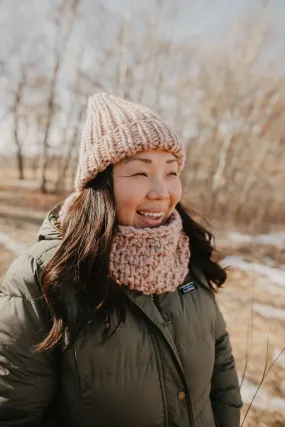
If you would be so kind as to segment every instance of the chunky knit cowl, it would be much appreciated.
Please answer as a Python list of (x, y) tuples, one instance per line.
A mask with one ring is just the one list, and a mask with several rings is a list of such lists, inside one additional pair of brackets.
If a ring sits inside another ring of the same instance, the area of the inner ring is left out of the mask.
[(182, 228), (182, 220), (177, 210), (175, 210), (170, 217), (166, 224), (155, 228), (149, 228), (139, 229), (129, 226), (118, 226), (118, 230), (114, 238), (110, 255), (109, 272), (111, 276), (119, 285), (126, 286), (146, 294), (160, 294), (164, 292), (174, 292), (178, 286), (182, 284), (189, 270), (190, 249), (189, 244), (189, 239)]

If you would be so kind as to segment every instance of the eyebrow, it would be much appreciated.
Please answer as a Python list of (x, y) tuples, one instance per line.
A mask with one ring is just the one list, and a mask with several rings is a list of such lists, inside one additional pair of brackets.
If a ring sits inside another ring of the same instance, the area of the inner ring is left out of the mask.
[[(125, 163), (130, 163), (132, 161), (141, 161), (148, 164), (152, 164), (152, 160), (150, 159), (139, 157), (128, 157), (125, 159)], [(176, 160), (178, 159), (174, 158), (172, 159), (166, 160), (166, 164), (170, 164), (178, 161)]]

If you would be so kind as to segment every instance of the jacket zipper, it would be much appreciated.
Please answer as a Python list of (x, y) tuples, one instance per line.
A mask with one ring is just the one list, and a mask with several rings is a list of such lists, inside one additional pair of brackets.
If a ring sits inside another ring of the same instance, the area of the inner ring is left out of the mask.
[[(189, 419), (190, 423), (190, 427), (194, 427), (194, 426), (193, 406), (187, 383), (185, 379), (184, 373), (176, 358), (175, 354), (174, 354), (174, 358), (181, 375), (187, 401), (187, 406)], [(154, 299), (153, 294), (150, 294), (150, 299), (155, 303)], [(157, 338), (154, 337), (155, 332), (153, 335), (152, 333), (153, 340)], [(159, 355), (160, 362), (161, 362), (160, 353)], [(157, 350), (159, 354), (159, 350), (157, 347), (156, 352)], [(172, 349), (170, 345), (170, 347), (172, 352), (174, 353)], [(167, 426), (168, 424), (168, 417), (167, 419)], [(166, 393), (165, 395), (165, 400), (166, 398)], [(164, 391), (165, 393), (165, 388)]]
[(169, 427), (168, 418), (168, 410), (166, 393), (164, 380), (163, 373), (162, 363), (159, 348), (155, 335), (156, 334), (151, 331), (150, 331), (153, 343), (155, 353), (157, 362), (158, 369), (160, 380), (161, 389), (163, 405), (164, 413), (164, 423), (165, 427)]

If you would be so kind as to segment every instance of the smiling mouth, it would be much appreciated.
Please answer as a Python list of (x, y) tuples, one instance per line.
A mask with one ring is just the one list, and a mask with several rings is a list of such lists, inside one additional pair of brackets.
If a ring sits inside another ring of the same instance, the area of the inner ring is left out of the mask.
[(138, 214), (146, 218), (153, 219), (161, 219), (163, 217), (164, 213), (165, 212), (149, 212), (141, 211), (137, 211)]

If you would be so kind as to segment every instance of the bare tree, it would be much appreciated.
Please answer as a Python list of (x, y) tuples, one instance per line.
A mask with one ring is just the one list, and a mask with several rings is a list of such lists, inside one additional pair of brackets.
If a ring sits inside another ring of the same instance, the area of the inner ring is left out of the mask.
[[(41, 145), (40, 164), (40, 188), (43, 193), (47, 192), (46, 181), (46, 174), (48, 151), (48, 144), (50, 132), (54, 116), (54, 103), (56, 92), (56, 86), (59, 73), (62, 62), (63, 62), (64, 54), (71, 36), (79, 0), (73, 0), (70, 2), (67, 0), (62, 0), (59, 7), (57, 15), (55, 20), (56, 34), (54, 52), (54, 61), (47, 102), (47, 111), (46, 124), (43, 141)], [(70, 19), (67, 19), (68, 12), (71, 13)], [(67, 29), (63, 31), (67, 20)]]
[(19, 132), (19, 126), (21, 118), (21, 111), (22, 105), (23, 91), (25, 87), (27, 78), (24, 64), (21, 71), (21, 76), (16, 89), (15, 92), (14, 102), (12, 107), (13, 123), (13, 127), (14, 141), (17, 149), (16, 154), (17, 163), (18, 167), (18, 176), (20, 180), (24, 180), (24, 168), (23, 151), (22, 142), (20, 138)]

